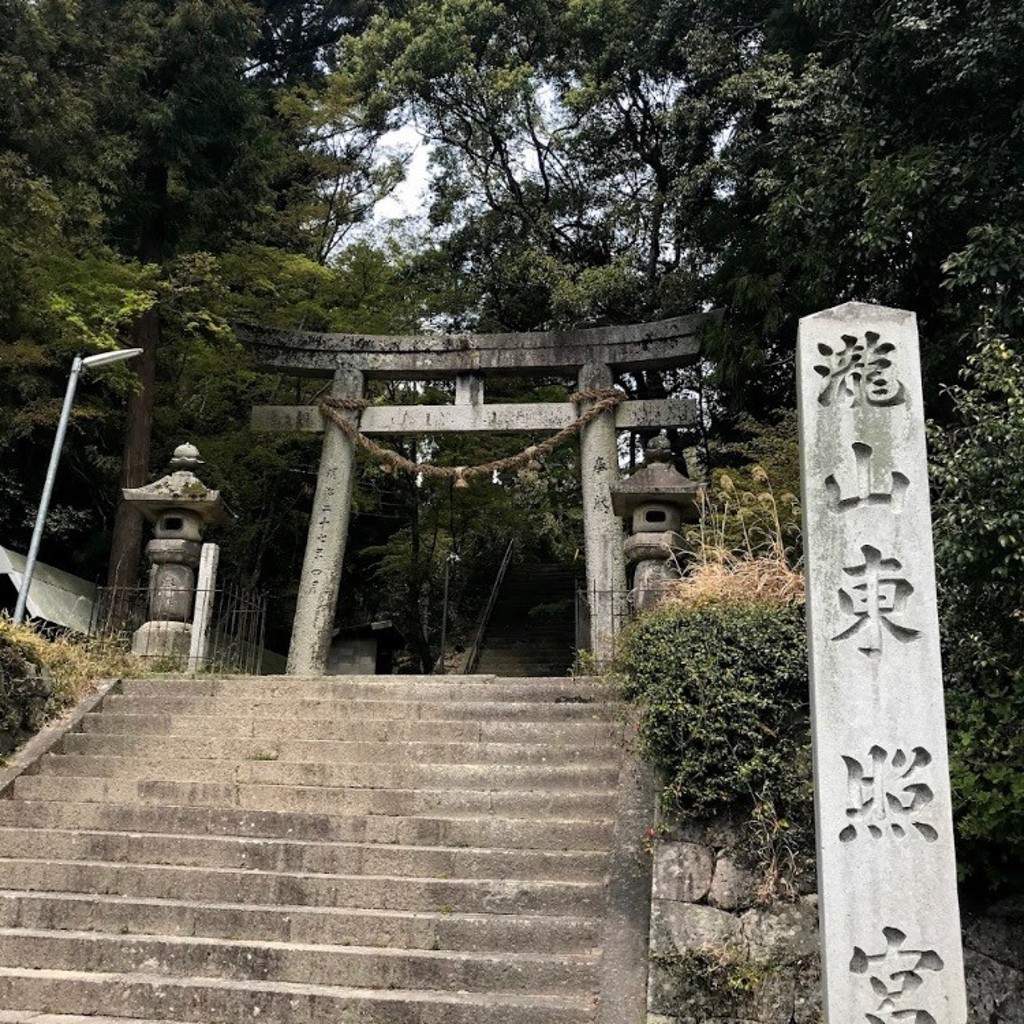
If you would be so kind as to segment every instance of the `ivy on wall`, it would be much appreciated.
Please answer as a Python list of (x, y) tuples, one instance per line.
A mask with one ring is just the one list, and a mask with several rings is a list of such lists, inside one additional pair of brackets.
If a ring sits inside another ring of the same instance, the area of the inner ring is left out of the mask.
[(642, 618), (625, 634), (618, 658), (624, 696), (638, 709), (640, 754), (664, 773), (663, 805), (684, 820), (702, 820), (724, 813), (741, 813), (751, 822), (753, 851), (765, 866), (805, 860), (813, 846), (813, 824), (805, 626), (802, 604), (705, 600), (694, 606), (665, 606)]

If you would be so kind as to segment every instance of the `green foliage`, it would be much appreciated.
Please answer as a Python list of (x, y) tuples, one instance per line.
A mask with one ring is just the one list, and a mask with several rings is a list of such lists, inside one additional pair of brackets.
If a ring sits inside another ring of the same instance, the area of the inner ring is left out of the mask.
[(665, 15), (643, 0), (608, 3), (507, 3), (490, 0), (416, 1), (379, 15), (349, 49), (349, 62), (367, 104), (389, 118), (415, 109), (421, 129), (435, 144), (431, 223), (443, 231), (439, 246), (450, 267), (467, 282), (459, 314), (514, 329), (567, 324), (595, 318), (634, 319), (658, 310), (679, 289), (662, 291), (663, 282), (685, 260), (681, 227), (697, 193), (684, 169), (712, 152), (715, 134), (726, 126), (720, 111), (691, 96), (683, 84), (688, 75), (699, 76), (686, 48), (674, 44), (688, 20), (685, 10)]
[(760, 860), (776, 862), (809, 847), (813, 836), (810, 781), (810, 748), (807, 712), (806, 640), (802, 606), (795, 604), (727, 602), (710, 600), (690, 607), (663, 607), (648, 614), (627, 630), (620, 646), (617, 669), (624, 678), (622, 695), (639, 710), (639, 752), (665, 774), (664, 803), (685, 819), (705, 819), (722, 812), (740, 810), (751, 821), (771, 824), (755, 829), (755, 838), (761, 840)]
[(41, 664), (28, 649), (10, 636), (0, 632), (0, 754), (9, 752), (26, 736), (37, 731), (60, 705), (48, 674), (43, 672)]
[(932, 431), (933, 483), (936, 489), (935, 528), (950, 739), (951, 766), (961, 870), (971, 882), (987, 888), (1020, 884), (1019, 867), (1024, 855), (1024, 735), (1019, 727), (1024, 714), (1024, 600), (1024, 519), (1020, 499), (1024, 484), (1024, 357), (1019, 344), (1009, 340), (988, 320), (963, 375), (963, 384), (949, 390), (958, 416), (956, 427)]
[(728, 1013), (736, 1017), (746, 1017), (741, 1009), (749, 1007), (768, 983), (782, 971), (792, 974), (794, 968), (801, 965), (783, 964), (769, 958), (751, 959), (732, 946), (717, 946), (713, 948), (688, 949), (670, 954), (656, 955), (653, 959), (656, 965), (668, 974), (678, 988), (679, 1006), (692, 1013), (696, 1007), (718, 1015)]
[[(900, 0), (880, 5), (844, 1), (794, 5), (800, 17), (767, 19), (764, 41), (746, 67), (726, 84), (735, 108), (734, 129), (716, 163), (725, 188), (719, 205), (728, 221), (715, 277), (734, 310), (732, 336), (718, 339), (717, 356), (738, 370), (752, 345), (773, 355), (789, 358), (796, 317), (848, 299), (868, 300), (917, 311), (928, 344), (923, 353), (929, 399), (963, 362), (961, 337), (978, 324), (977, 311), (995, 298), (1019, 327), (1021, 314), (1020, 235), (1024, 146), (1019, 131), (1021, 87), (1016, 68), (1024, 27), (1018, 8), (980, 0), (948, 6)], [(746, 211), (748, 222), (732, 219)]]
[(44, 635), (31, 625), (15, 625), (5, 616), (0, 616), (0, 753), (5, 752), (40, 728), (46, 721), (89, 691), (99, 679), (144, 674), (148, 669), (116, 642), (82, 638), (69, 634)]

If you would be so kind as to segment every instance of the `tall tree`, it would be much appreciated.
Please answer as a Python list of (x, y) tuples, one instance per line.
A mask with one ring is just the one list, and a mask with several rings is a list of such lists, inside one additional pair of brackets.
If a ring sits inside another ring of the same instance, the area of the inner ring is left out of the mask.
[[(257, 36), (258, 24), (254, 7), (225, 0), (137, 0), (128, 4), (93, 0), (93, 16), (117, 44), (114, 80), (118, 90), (103, 98), (97, 129), (126, 139), (132, 157), (116, 194), (110, 229), (125, 251), (145, 264), (159, 265), (190, 244), (215, 250), (249, 221), (265, 200), (265, 153), (261, 153), (260, 109), (244, 73), (248, 53)], [(155, 305), (133, 324), (130, 342), (143, 350), (138, 365), (139, 387), (129, 401), (122, 465), (122, 487), (138, 486), (147, 480), (155, 391), (156, 357), (160, 341), (160, 308)], [(141, 550), (141, 519), (129, 504), (120, 503), (114, 525), (108, 583), (116, 587), (134, 584)]]

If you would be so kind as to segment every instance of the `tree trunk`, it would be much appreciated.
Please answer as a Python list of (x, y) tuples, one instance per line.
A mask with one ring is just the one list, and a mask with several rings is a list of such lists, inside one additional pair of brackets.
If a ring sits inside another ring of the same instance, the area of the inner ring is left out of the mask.
[[(136, 487), (147, 483), (155, 394), (156, 356), (160, 338), (160, 314), (158, 306), (154, 306), (136, 321), (131, 330), (130, 344), (143, 350), (134, 367), (139, 377), (139, 388), (130, 396), (127, 407), (125, 441), (123, 449), (121, 487)], [(138, 584), (143, 534), (143, 520), (137, 510), (121, 498), (114, 523), (108, 572), (108, 586), (119, 588), (133, 587)], [(160, 263), (163, 257), (165, 229), (164, 216), (167, 195), (168, 171), (163, 165), (148, 168), (145, 178), (149, 212), (140, 229), (139, 258), (143, 263)]]

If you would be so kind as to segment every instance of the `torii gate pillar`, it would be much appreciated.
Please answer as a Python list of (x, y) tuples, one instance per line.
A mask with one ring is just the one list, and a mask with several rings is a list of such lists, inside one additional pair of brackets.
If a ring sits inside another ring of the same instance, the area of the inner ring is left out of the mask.
[[(626, 581), (622, 521), (613, 511), (610, 486), (619, 481), (616, 426), (614, 413), (608, 410), (582, 429), (580, 440), (587, 594), (590, 611), (590, 648), (598, 671), (606, 668), (611, 659), (615, 634), (620, 623), (626, 592)], [(588, 363), (580, 369), (578, 377), (579, 390), (611, 388), (613, 381), (611, 370), (604, 364)], [(581, 413), (589, 407), (583, 403)]]
[[(303, 564), (286, 670), (291, 675), (322, 675), (328, 655), (346, 545), (353, 495), (355, 472), (355, 443), (339, 429), (327, 429), (324, 435), (318, 478)], [(363, 374), (358, 370), (345, 368), (335, 371), (331, 393), (334, 398), (361, 398), (363, 393)]]
[[(571, 402), (489, 404), (484, 401), (484, 380), (489, 374), (577, 377), (580, 390), (608, 389), (614, 372), (674, 368), (694, 361), (700, 354), (699, 331), (721, 314), (714, 312), (642, 324), (514, 334), (389, 336), (353, 335), (238, 327), (239, 336), (254, 350), (259, 363), (267, 368), (334, 379), (332, 394), (341, 399), (362, 397), (364, 380), (456, 380), (455, 405), (367, 407), (357, 423), (365, 436), (487, 432), (493, 431), (527, 433), (557, 431), (572, 426), (582, 412)], [(623, 402), (586, 425), (580, 437), (591, 651), (599, 668), (607, 666), (626, 598), (622, 526), (612, 507), (610, 487), (618, 478), (616, 431), (687, 425), (696, 421), (696, 408), (691, 400), (667, 399)], [(330, 427), (326, 433), (288, 661), (290, 675), (323, 675), (330, 643), (351, 508), (354, 474), (354, 443), (344, 432)], [(254, 429), (321, 431), (328, 425), (317, 407), (256, 407), (253, 414)]]

